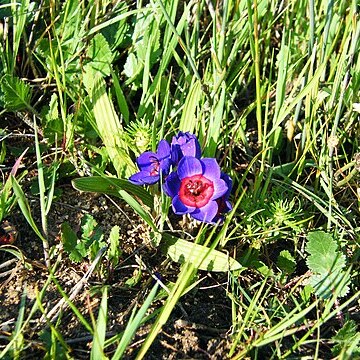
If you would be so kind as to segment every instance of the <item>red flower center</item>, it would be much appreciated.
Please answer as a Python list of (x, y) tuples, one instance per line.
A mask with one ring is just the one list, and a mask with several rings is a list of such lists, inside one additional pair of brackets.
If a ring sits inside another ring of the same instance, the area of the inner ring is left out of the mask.
[(152, 168), (149, 175), (154, 176), (159, 174), (160, 163), (158, 159), (157, 158), (152, 156), (151, 158), (150, 156), (150, 160), (152, 167)]
[(214, 188), (213, 183), (202, 175), (195, 175), (193, 176), (184, 178), (181, 182), (179, 193), (180, 200), (186, 205), (198, 208), (205, 206), (210, 200), (214, 192)]

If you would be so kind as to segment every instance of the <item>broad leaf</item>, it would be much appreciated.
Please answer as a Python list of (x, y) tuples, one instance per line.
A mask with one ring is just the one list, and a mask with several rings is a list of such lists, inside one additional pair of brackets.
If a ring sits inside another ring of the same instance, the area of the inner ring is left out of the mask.
[(78, 239), (75, 232), (71, 229), (70, 225), (66, 222), (64, 222), (61, 226), (61, 240), (63, 244), (64, 250), (68, 253), (71, 260), (75, 262), (79, 262), (83, 259), (84, 255), (77, 247)]
[(1, 88), (2, 92), (1, 101), (5, 109), (12, 111), (18, 111), (31, 108), (30, 101), (31, 97), (31, 93), (30, 86), (20, 79), (18, 78), (6, 75), (1, 79)]
[(307, 259), (307, 264), (312, 271), (316, 273), (328, 273), (336, 271), (342, 269), (345, 265), (345, 256), (337, 251), (337, 244), (330, 234), (328, 234), (322, 231), (317, 231), (308, 234), (307, 238), (309, 242), (306, 247), (306, 251), (311, 255)]
[(121, 257), (122, 252), (120, 248), (119, 237), (119, 230), (120, 230), (119, 226), (115, 225), (116, 226), (113, 226), (110, 232), (109, 239), (110, 243), (109, 248), (107, 252), (107, 255), (110, 261), (114, 267), (119, 263), (120, 255)]
[[(346, 264), (345, 261), (345, 257), (341, 252), (337, 251), (337, 244), (331, 235), (326, 233), (323, 231), (315, 231), (307, 235), (308, 243), (305, 250), (309, 253), (307, 260), (307, 264), (309, 268), (313, 273), (310, 279), (310, 283), (313, 287), (317, 295), (323, 298), (328, 298), (337, 292), (340, 297), (345, 296), (348, 291), (348, 285), (350, 281), (350, 276), (343, 271)], [(340, 289), (336, 289), (342, 281), (345, 285)]]
[(120, 179), (104, 176), (93, 176), (91, 177), (81, 178), (75, 179), (71, 182), (74, 188), (80, 191), (88, 192), (101, 193), (123, 198), (118, 191), (123, 190), (136, 197), (145, 205), (152, 209), (154, 205), (154, 201), (152, 196), (142, 187), (131, 184), (128, 180)]
[(93, 75), (93, 81), (85, 83), (93, 106), (93, 112), (96, 123), (96, 130), (101, 138), (105, 146), (110, 159), (117, 173), (118, 177), (127, 177), (136, 171), (134, 164), (128, 153), (128, 146), (124, 139), (124, 131), (121, 122), (107, 93), (106, 84), (100, 73), (97, 70)]
[(284, 250), (280, 252), (280, 253), (277, 260), (277, 264), (281, 271), (285, 273), (290, 274), (294, 272), (296, 267), (296, 263), (294, 258), (288, 250)]
[(111, 51), (108, 43), (105, 38), (102, 34), (98, 33), (92, 39), (89, 47), (87, 51), (87, 56), (90, 60), (89, 64), (93, 69), (102, 74), (102, 76), (109, 76), (111, 71), (111, 66), (113, 59), (114, 55)]
[(238, 270), (243, 268), (240, 263), (226, 254), (219, 251), (211, 249), (205, 246), (197, 244), (181, 239), (173, 237), (167, 234), (163, 234), (163, 246), (162, 250), (174, 261), (181, 263), (188, 262), (192, 263), (194, 267), (203, 270), (218, 272), (224, 272)]

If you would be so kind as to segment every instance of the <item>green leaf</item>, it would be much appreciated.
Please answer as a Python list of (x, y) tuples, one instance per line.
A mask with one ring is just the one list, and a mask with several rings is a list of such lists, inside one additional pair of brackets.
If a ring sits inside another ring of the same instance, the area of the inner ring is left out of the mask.
[(71, 229), (70, 225), (66, 222), (65, 222), (61, 224), (61, 240), (63, 244), (64, 250), (68, 253), (71, 260), (75, 262), (80, 262), (83, 258), (83, 253), (77, 248), (78, 240), (78, 239), (75, 232)]
[(184, 132), (188, 131), (193, 133), (196, 128), (196, 125), (198, 121), (196, 111), (199, 105), (202, 93), (201, 85), (200, 81), (195, 80), (191, 86), (184, 105), (181, 118), (180, 123), (179, 129)]
[(153, 208), (154, 204), (153, 196), (142, 187), (131, 184), (128, 180), (113, 178), (115, 177), (99, 176), (93, 176), (91, 177), (74, 179), (72, 182), (73, 187), (79, 191), (101, 193), (118, 197), (122, 198), (118, 191), (124, 190), (139, 199), (142, 203), (150, 208)]
[(0, 164), (3, 164), (6, 156), (6, 145), (5, 141), (3, 141), (1, 142), (0, 157)]
[(129, 78), (131, 78), (137, 75), (141, 71), (141, 67), (139, 66), (138, 65), (138, 61), (136, 55), (132, 53), (130, 53), (127, 58), (124, 67), (124, 71), (125, 75)]
[(357, 329), (357, 325), (354, 320), (348, 320), (338, 332), (331, 338), (335, 343), (331, 351), (333, 355), (337, 357), (340, 353), (348, 355), (348, 359), (352, 358), (354, 359), (360, 357), (360, 335)]
[(50, 329), (46, 328), (39, 333), (39, 337), (42, 343), (46, 350), (46, 352), (43, 357), (43, 359), (52, 359), (57, 358), (55, 359), (63, 360), (71, 358), (70, 353), (70, 349), (66, 347), (66, 345), (60, 333), (56, 329), (52, 324)]
[(219, 137), (221, 133), (221, 128), (222, 120), (224, 116), (225, 109), (226, 95), (226, 89), (225, 84), (222, 84), (220, 96), (216, 100), (216, 104), (212, 110), (210, 114), (209, 120), (209, 124), (207, 128), (207, 143), (206, 147), (204, 151), (204, 156), (210, 157), (214, 157), (217, 150), (218, 145), (219, 141)]
[[(155, 12), (149, 12), (147, 13), (138, 13), (137, 16), (134, 31), (132, 37), (134, 46), (137, 56), (143, 64), (145, 62), (146, 54), (146, 50), (150, 44), (153, 48), (154, 44), (149, 43), (150, 38), (153, 33), (159, 33), (158, 24), (154, 27), (155, 17)], [(159, 43), (155, 47), (159, 49)], [(157, 43), (160, 41), (157, 37)]]
[(114, 56), (111, 50), (109, 45), (104, 36), (100, 32), (91, 39), (90, 45), (87, 51), (87, 57), (91, 61), (87, 64), (95, 70), (100, 73), (104, 76), (109, 76), (111, 72), (111, 66)]
[(125, 137), (123, 127), (112, 103), (107, 93), (106, 84), (100, 73), (96, 72), (94, 75), (93, 86), (92, 88), (86, 88), (89, 94), (93, 105), (93, 111), (96, 122), (96, 130), (101, 138), (105, 146), (110, 159), (116, 171), (118, 177), (128, 177), (135, 172), (135, 166), (129, 155), (127, 143), (124, 139)]
[(323, 231), (317, 231), (308, 234), (307, 239), (308, 239), (308, 243), (306, 247), (306, 251), (311, 255), (307, 259), (307, 264), (311, 271), (322, 274), (330, 273), (330, 272), (342, 269), (345, 265), (345, 256), (337, 251), (337, 244), (330, 234), (328, 234)]
[(11, 175), (13, 190), (18, 202), (20, 208), (24, 216), (28, 223), (39, 238), (44, 242), (46, 242), (46, 240), (41, 233), (36, 224), (32, 216), (29, 204), (22, 189), (16, 179), (12, 176)]
[(59, 106), (58, 95), (55, 93), (53, 93), (49, 104), (45, 109), (45, 115), (41, 118), (43, 119), (42, 123), (44, 128), (44, 135), (48, 139), (50, 143), (54, 143), (56, 139), (57, 134), (57, 139), (61, 139), (63, 135), (64, 129), (64, 125), (62, 120), (59, 116), (59, 112), (58, 110)]
[(95, 33), (109, 26), (125, 19), (128, 17), (132, 16), (132, 15), (144, 12), (149, 12), (152, 10), (149, 8), (141, 8), (122, 13), (109, 20), (102, 22), (98, 25), (93, 27), (88, 33), (87, 35), (90, 35)]
[(98, 252), (102, 247), (106, 245), (103, 239), (104, 236), (102, 230), (95, 220), (91, 214), (87, 214), (82, 218), (81, 225), (82, 234), (80, 242), (77, 247), (84, 256), (88, 255), (91, 261), (93, 260)]
[[(153, 204), (153, 198), (143, 189), (130, 183), (126, 180), (117, 179), (108, 177), (97, 177), (93, 177), (85, 178), (81, 178), (73, 180), (73, 184), (74, 188), (81, 191), (100, 192), (105, 193), (119, 197), (126, 201), (143, 219), (154, 231), (158, 231), (153, 221), (150, 211), (138, 202), (129, 192), (131, 192), (141, 200), (143, 204), (148, 205)], [(111, 183), (106, 185), (104, 179), (109, 181)], [(153, 205), (148, 207), (152, 210)]]
[(109, 238), (110, 244), (107, 254), (109, 259), (112, 264), (114, 268), (119, 262), (120, 257), (122, 253), (120, 248), (119, 239), (119, 232), (120, 228), (116, 225), (117, 226), (113, 226), (110, 232)]
[(98, 238), (101, 233), (99, 230), (98, 225), (96, 221), (93, 217), (93, 216), (89, 214), (85, 214), (81, 221), (82, 239), (87, 240), (87, 241), (93, 238)]
[(76, 246), (75, 248), (69, 255), (70, 260), (71, 260), (75, 262), (79, 262), (83, 260), (86, 256), (88, 251), (87, 252), (87, 248), (85, 242), (81, 241), (79, 241)]
[(13, 357), (14, 359), (18, 359), (20, 358), (20, 354), (23, 352), (25, 343), (24, 340), (23, 330), (22, 327), (24, 322), (24, 318), (26, 307), (27, 291), (26, 287), (24, 287), (23, 292), (21, 298), (20, 306), (14, 331), (13, 330), (12, 337), (16, 340), (13, 347), (12, 352)]
[(48, 121), (51, 120), (55, 120), (59, 118), (59, 114), (58, 107), (59, 106), (58, 101), (58, 95), (55, 93), (53, 93), (50, 100), (49, 109), (48, 113), (46, 114), (46, 118)]
[[(123, 48), (130, 44), (131, 44), (131, 38), (130, 25), (125, 17), (118, 21), (117, 21), (106, 26), (105, 28), (101, 29), (101, 32), (105, 37), (108, 43), (111, 47), (111, 50), (115, 52), (120, 46)], [(119, 13), (126, 14), (126, 12), (129, 7), (125, 2), (117, 2), (117, 11), (114, 15)], [(108, 12), (107, 16), (112, 16)], [(103, 25), (104, 23), (100, 24)]]
[(139, 270), (135, 270), (131, 277), (129, 278), (125, 281), (125, 285), (131, 288), (132, 287), (136, 286), (140, 281), (142, 278), (142, 272), (140, 267)]
[(95, 360), (108, 359), (104, 354), (104, 347), (106, 331), (107, 317), (107, 309), (108, 291), (108, 287), (104, 285), (101, 303), (99, 309), (98, 317), (95, 329), (94, 330), (93, 344), (90, 355), (90, 360)]
[(1, 80), (1, 88), (2, 92), (1, 101), (6, 109), (10, 111), (18, 111), (31, 108), (30, 102), (31, 96), (31, 91), (30, 86), (20, 79), (9, 75), (5, 75)]
[(280, 253), (277, 260), (277, 264), (281, 271), (286, 273), (289, 274), (293, 273), (295, 269), (296, 265), (295, 259), (294, 258), (288, 250), (284, 250), (280, 252)]
[(66, 222), (61, 225), (61, 239), (63, 243), (64, 249), (66, 251), (69, 253), (69, 257), (72, 261), (79, 262), (88, 255), (91, 261), (94, 258), (96, 254), (105, 244), (102, 240), (103, 240), (103, 234), (101, 229), (98, 225), (94, 218), (91, 215), (87, 214), (82, 218), (81, 226), (81, 230), (82, 234), (79, 240), (77, 236), (68, 223)]
[(218, 272), (224, 272), (238, 270), (242, 268), (242, 265), (237, 261), (226, 254), (219, 251), (211, 249), (205, 246), (193, 243), (182, 239), (176, 238), (168, 234), (163, 234), (163, 245), (162, 250), (174, 261), (181, 263), (189, 262), (193, 264), (195, 268), (203, 270)]
[[(348, 285), (350, 282), (350, 277), (343, 270), (346, 264), (345, 257), (341, 252), (337, 251), (337, 244), (331, 235), (326, 233), (323, 231), (315, 231), (307, 235), (308, 243), (305, 250), (309, 253), (309, 255), (306, 262), (309, 268), (313, 273), (310, 279), (310, 283), (313, 287), (317, 295), (325, 299), (330, 297), (335, 294), (340, 297), (345, 296), (349, 290)], [(337, 289), (338, 285), (343, 281), (345, 285), (341, 289)]]
[(101, 234), (99, 238), (96, 237), (91, 239), (92, 240), (88, 250), (87, 252), (88, 258), (89, 256), (90, 261), (93, 261), (100, 250), (101, 250), (104, 246), (106, 249), (107, 245), (104, 240), (103, 241), (104, 236), (101, 231)]
[(156, 19), (155, 12), (151, 12), (147, 13), (138, 13), (135, 22), (135, 27), (132, 36), (133, 42), (133, 46), (127, 57), (124, 67), (124, 73), (129, 79), (127, 83), (130, 83), (137, 79), (137, 85), (140, 85), (139, 80), (141, 80), (136, 77), (144, 70), (145, 81), (143, 78), (143, 92), (147, 93), (147, 81), (149, 77), (149, 71), (159, 56), (160, 52), (160, 41), (159, 43), (160, 35), (159, 24)]
[(122, 337), (114, 355), (113, 354), (112, 360), (118, 360), (122, 358), (122, 356), (135, 333), (141, 324), (144, 318), (149, 307), (154, 299), (158, 289), (159, 285), (160, 284), (156, 283), (147, 297), (143, 304), (134, 317), (131, 318), (128, 322)]
[(273, 271), (262, 261), (258, 260), (253, 260), (250, 265), (250, 266), (254, 268), (261, 274), (265, 277), (273, 277), (274, 275)]
[(126, 98), (121, 87), (119, 79), (117, 72), (113, 71), (111, 73), (112, 77), (113, 85), (119, 108), (124, 120), (126, 124), (129, 124), (129, 110)]

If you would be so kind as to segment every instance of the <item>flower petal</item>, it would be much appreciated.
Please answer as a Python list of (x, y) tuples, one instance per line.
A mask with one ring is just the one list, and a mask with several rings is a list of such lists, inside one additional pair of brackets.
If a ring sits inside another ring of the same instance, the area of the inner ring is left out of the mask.
[(181, 180), (184, 178), (194, 176), (192, 175), (197, 175), (202, 174), (202, 166), (200, 160), (194, 157), (185, 156), (180, 160), (177, 171), (180, 179)]
[(220, 179), (214, 179), (216, 180), (212, 180), (214, 188), (214, 192), (212, 196), (212, 200), (213, 200), (217, 199), (225, 194), (228, 190), (228, 186), (224, 180)]
[(190, 213), (191, 217), (195, 218), (197, 220), (204, 222), (211, 223), (217, 214), (218, 210), (218, 206), (216, 202), (217, 201), (210, 201), (208, 204), (200, 208), (197, 208), (194, 212)]
[(179, 133), (175, 136), (172, 137), (172, 141), (171, 144), (174, 145), (174, 144), (183, 145), (187, 140), (187, 133), (185, 133), (181, 131), (179, 131)]
[(193, 212), (196, 208), (195, 207), (187, 206), (181, 202), (181, 201), (178, 195), (176, 195), (173, 199), (172, 204), (173, 210), (175, 214), (179, 214), (180, 215)]
[(164, 160), (160, 160), (160, 169), (165, 176), (169, 173), (172, 162), (170, 158), (165, 158)]
[(221, 179), (223, 179), (226, 183), (228, 187), (228, 189), (226, 193), (224, 195), (226, 199), (228, 199), (230, 195), (232, 188), (233, 183), (232, 179), (229, 175), (225, 173), (221, 173)]
[(155, 153), (149, 151), (145, 151), (147, 152), (142, 153), (136, 160), (138, 166), (140, 170), (145, 170), (151, 171), (153, 168), (154, 161), (158, 161), (157, 156)]
[(164, 185), (163, 183), (163, 188), (166, 195), (172, 197), (172, 198), (176, 196), (178, 194), (180, 187), (181, 183), (179, 178), (176, 172), (172, 172), (167, 176)]
[(199, 143), (197, 139), (193, 138), (190, 138), (185, 144), (181, 145), (181, 149), (184, 156), (190, 156), (198, 158), (200, 158), (201, 154), (201, 151)]
[(159, 181), (160, 178), (159, 175), (151, 176), (149, 171), (141, 171), (137, 173), (132, 175), (129, 179), (130, 182), (136, 185), (150, 185), (154, 184)]
[(232, 205), (227, 199), (225, 202), (225, 207), (223, 211), (223, 213), (227, 213), (231, 211), (232, 209)]
[(173, 136), (171, 144), (171, 156), (174, 163), (177, 164), (183, 156), (189, 156), (199, 158), (201, 157), (201, 149), (199, 141), (195, 135), (188, 132), (184, 133), (180, 131), (176, 136)]
[(166, 158), (170, 157), (170, 147), (169, 143), (165, 140), (164, 139), (159, 142), (157, 152), (157, 158), (160, 160), (162, 160)]
[(203, 165), (203, 176), (207, 178), (212, 181), (213, 181), (220, 178), (221, 174), (220, 168), (216, 160), (217, 159), (211, 158), (203, 158), (205, 159), (201, 159), (201, 161)]

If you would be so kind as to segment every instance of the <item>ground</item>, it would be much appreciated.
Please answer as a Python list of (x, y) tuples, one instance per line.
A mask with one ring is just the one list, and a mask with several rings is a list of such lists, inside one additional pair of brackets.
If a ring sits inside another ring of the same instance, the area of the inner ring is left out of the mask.
[[(164, 283), (175, 279), (179, 271), (179, 265), (167, 261), (165, 256), (149, 244), (149, 238), (145, 226), (136, 214), (125, 204), (118, 200), (114, 203), (104, 196), (95, 194), (81, 193), (73, 189), (69, 183), (61, 186), (62, 194), (53, 204), (48, 220), (51, 245), (61, 254), (59, 259), (56, 254), (51, 262), (59, 261), (55, 275), (64, 291), (69, 295), (89, 269), (90, 262), (84, 261), (77, 263), (70, 261), (67, 254), (63, 251), (60, 236), (60, 225), (67, 220), (73, 229), (79, 229), (82, 216), (90, 213), (107, 234), (112, 226), (119, 225), (121, 230), (121, 246), (123, 254), (120, 265), (104, 278), (99, 271), (94, 271), (81, 288), (73, 302), (87, 319), (91, 311), (96, 315), (101, 296), (96, 291), (99, 285), (106, 283), (110, 288), (109, 294), (108, 333), (109, 337), (123, 330), (133, 308), (141, 305), (148, 291), (149, 281), (153, 281), (149, 273), (159, 273)], [(225, 357), (229, 346), (229, 338), (231, 326), (231, 303), (226, 293), (227, 275), (201, 272), (197, 276), (202, 280), (195, 290), (183, 297), (152, 347), (147, 359), (184, 359), (189, 358), (212, 359), (221, 359)], [(47, 280), (48, 274), (43, 262), (42, 244), (26, 222), (18, 209), (10, 218), (20, 235), (12, 247), (21, 251), (25, 256), (25, 262), (18, 259), (1, 270), (0, 301), (3, 309), (0, 314), (0, 332), (7, 336), (13, 329), (19, 312), (21, 298), (26, 288), (26, 318), (40, 291)], [(65, 307), (60, 315), (63, 325), (63, 337), (72, 349), (72, 355), (79, 360), (88, 358), (91, 345), (91, 337), (69, 308)], [(43, 353), (43, 346), (39, 341), (39, 335), (46, 327), (46, 322), (39, 310), (27, 326), (24, 334), (28, 348), (26, 352), (29, 358), (35, 358)], [(139, 330), (125, 358), (133, 358), (143, 342), (151, 326), (146, 324)], [(55, 308), (62, 298), (55, 286), (51, 284), (47, 289), (45, 297), (48, 310)], [(32, 197), (31, 204), (36, 222), (40, 224), (37, 198)], [(1, 265), (15, 256), (1, 250), (0, 257)], [(136, 278), (140, 264), (143, 269), (137, 283), (132, 286), (127, 285), (129, 279)], [(150, 311), (154, 311), (163, 303), (160, 299)]]

